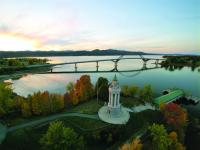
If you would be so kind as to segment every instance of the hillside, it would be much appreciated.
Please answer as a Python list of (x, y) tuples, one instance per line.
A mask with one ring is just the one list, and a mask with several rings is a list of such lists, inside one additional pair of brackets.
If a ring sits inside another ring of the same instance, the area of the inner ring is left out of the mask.
[(150, 53), (148, 53), (133, 51), (118, 50), (110, 49), (104, 50), (94, 49), (96, 50), (89, 51), (85, 50), (77, 51), (68, 50), (60, 51), (0, 51), (0, 58), (4, 58), (21, 57), (37, 57), (54, 56), (96, 56), (113, 55), (146, 55)]

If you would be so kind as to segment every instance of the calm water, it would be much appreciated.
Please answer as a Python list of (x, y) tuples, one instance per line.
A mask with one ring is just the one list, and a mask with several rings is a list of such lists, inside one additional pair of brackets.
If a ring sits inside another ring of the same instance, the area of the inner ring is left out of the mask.
[[(111, 81), (115, 73), (117, 75), (120, 85), (137, 85), (141, 87), (147, 84), (151, 84), (156, 94), (160, 94), (163, 89), (172, 88), (181, 88), (188, 92), (189, 92), (196, 96), (200, 96), (200, 73), (197, 68), (194, 72), (189, 68), (186, 67), (180, 70), (168, 71), (163, 68), (159, 68), (151, 70), (147, 70), (140, 72), (113, 73), (86, 73), (90, 76), (93, 83), (94, 84), (100, 76), (106, 77)], [(67, 83), (71, 81), (75, 82), (82, 74), (78, 73), (70, 74), (37, 74), (25, 76), (18, 80), (15, 80), (13, 86), (14, 91), (20, 95), (26, 96), (40, 90), (40, 91), (44, 91), (48, 90), (49, 92), (58, 93), (64, 93), (66, 88)], [(58, 63), (76, 61), (93, 60), (100, 59), (117, 58), (118, 56), (85, 56), (73, 57), (45, 57), (51, 60), (50, 63)], [(131, 70), (138, 69), (142, 68), (143, 64), (142, 60), (120, 60), (118, 64), (118, 70)], [(96, 63), (89, 63), (83, 64), (78, 65), (78, 70), (82, 71), (83, 70), (96, 70)], [(99, 70), (109, 70), (113, 69), (114, 63), (112, 62), (99, 62)], [(64, 65), (62, 66), (58, 66), (54, 67), (53, 71), (70, 71), (74, 70), (74, 65)], [(151, 63), (155, 62), (150, 60), (147, 64), (147, 67), (153, 67), (156, 65)], [(161, 58), (161, 56), (144, 56), (147, 57), (152, 57)], [(136, 56), (123, 56), (126, 57), (138, 57)]]

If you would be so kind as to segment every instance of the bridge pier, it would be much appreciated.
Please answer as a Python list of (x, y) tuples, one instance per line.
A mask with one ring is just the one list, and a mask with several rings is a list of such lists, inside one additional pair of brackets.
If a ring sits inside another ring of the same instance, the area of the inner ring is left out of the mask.
[(146, 62), (150, 60), (148, 59), (142, 59), (144, 63), (148, 63)]
[(142, 70), (148, 69), (147, 68), (146, 62), (145, 61), (143, 64)]
[(155, 63), (156, 67), (158, 67), (159, 61), (160, 60), (156, 60)]
[(78, 69), (77, 64), (77, 63), (75, 63), (75, 72), (77, 72), (77, 67)]
[(113, 71), (117, 71), (118, 69), (117, 70), (118, 65), (118, 61), (116, 61), (118, 60), (114, 61), (114, 67)]
[(99, 69), (99, 63), (100, 62), (96, 61), (96, 70), (98, 73)]

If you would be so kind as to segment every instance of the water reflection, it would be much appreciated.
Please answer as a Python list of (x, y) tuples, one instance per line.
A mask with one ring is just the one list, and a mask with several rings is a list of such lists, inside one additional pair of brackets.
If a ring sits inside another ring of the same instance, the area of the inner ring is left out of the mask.
[(181, 70), (185, 67), (187, 67), (191, 69), (191, 71), (195, 72), (193, 71), (198, 70), (199, 73), (200, 71), (200, 67), (198, 66), (191, 66), (177, 65), (161, 65), (162, 68), (165, 68), (165, 70), (173, 71), (176, 70)]

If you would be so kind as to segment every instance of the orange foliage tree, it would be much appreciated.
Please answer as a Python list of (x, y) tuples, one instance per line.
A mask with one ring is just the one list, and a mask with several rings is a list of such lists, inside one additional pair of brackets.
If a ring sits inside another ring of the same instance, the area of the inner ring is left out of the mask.
[(174, 103), (168, 103), (170, 104), (163, 105), (161, 108), (162, 111), (167, 124), (174, 130), (177, 131), (177, 132), (179, 136), (178, 136), (180, 141), (183, 141), (184, 140), (185, 132), (185, 130), (184, 132), (186, 126), (187, 126), (188, 115), (186, 110), (180, 106)]
[(94, 89), (90, 79), (90, 76), (86, 75), (82, 75), (84, 76), (81, 76), (79, 80), (78, 79), (76, 83), (73, 88), (73, 89), (70, 90), (69, 94), (69, 98), (70, 102), (74, 105), (78, 104), (79, 102), (86, 101), (93, 97), (94, 93)]
[(163, 105), (161, 108), (162, 111), (164, 115), (165, 121), (166, 119), (167, 124), (171, 125), (177, 129), (177, 128), (186, 126), (188, 117), (187, 112), (185, 109), (178, 105), (174, 103), (168, 103), (170, 104)]
[(63, 109), (64, 107), (64, 99), (63, 95), (57, 94), (50, 94), (50, 93), (46, 91), (44, 92), (39, 92), (32, 94), (34, 95), (29, 95), (27, 100), (22, 101), (21, 107), (21, 111), (23, 116), (26, 117), (30, 116), (31, 114), (36, 115), (46, 115), (48, 114), (57, 112)]
[(136, 138), (137, 139), (133, 139), (133, 141), (129, 144), (125, 144), (118, 150), (141, 150), (142, 149), (142, 145), (140, 139)]

